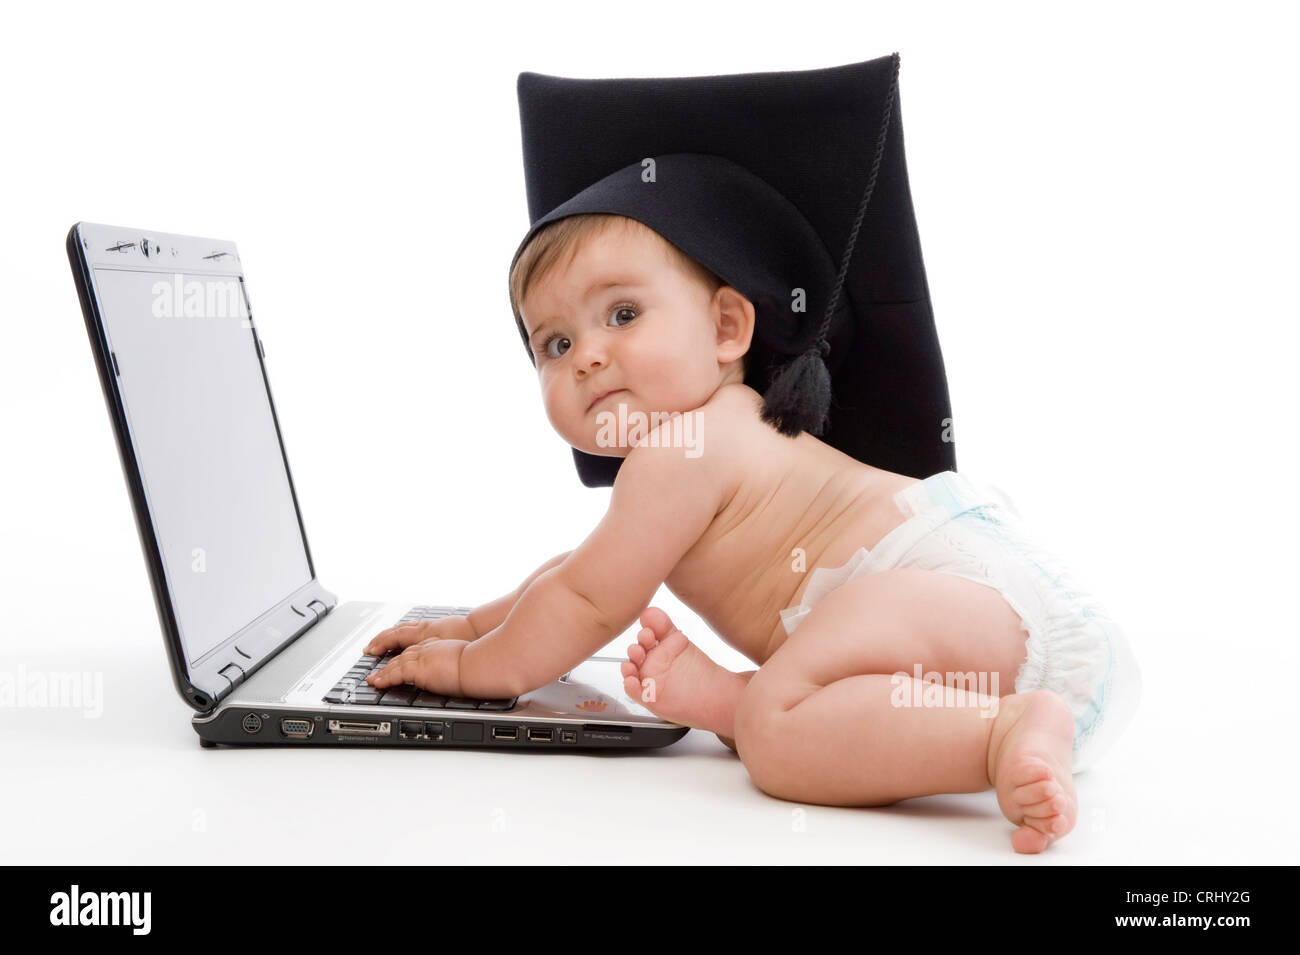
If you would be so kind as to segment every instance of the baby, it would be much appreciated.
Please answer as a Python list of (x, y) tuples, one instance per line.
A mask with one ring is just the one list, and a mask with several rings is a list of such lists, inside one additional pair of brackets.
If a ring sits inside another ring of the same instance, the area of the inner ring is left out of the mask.
[[(1018, 852), (1038, 852), (1075, 827), (1078, 810), (1072, 775), (1110, 744), (1136, 707), (1138, 676), (1122, 632), (1054, 559), (1027, 543), (1009, 500), (949, 470), (922, 481), (861, 463), (806, 432), (789, 438), (761, 419), (762, 396), (744, 383), (745, 359), (756, 324), (753, 304), (647, 227), (621, 215), (560, 218), (532, 241), (512, 273), (512, 293), (530, 339), (548, 420), (564, 440), (582, 452), (623, 457), (605, 518), (577, 549), (548, 561), (512, 593), (460, 617), (401, 625), (375, 636), (365, 652), (406, 649), (370, 681), (378, 687), (410, 682), (433, 692), (483, 698), (514, 697), (556, 679), (638, 621), (643, 625), (623, 667), (626, 693), (664, 719), (715, 733), (737, 753), (758, 788), (781, 799), (829, 805), (880, 806), (918, 795), (995, 790)], [(760, 669), (732, 673), (710, 660), (650, 601), (662, 583)], [(616, 420), (635, 421), (640, 412), (650, 424), (621, 438)]]

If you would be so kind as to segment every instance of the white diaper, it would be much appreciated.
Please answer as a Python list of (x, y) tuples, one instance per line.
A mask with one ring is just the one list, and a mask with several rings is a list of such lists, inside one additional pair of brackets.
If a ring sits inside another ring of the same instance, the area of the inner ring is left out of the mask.
[(813, 606), (834, 589), (857, 577), (895, 568), (918, 567), (961, 577), (996, 589), (1020, 617), (1027, 634), (1027, 659), (1018, 671), (1014, 689), (1019, 693), (1044, 688), (1063, 696), (1074, 714), (1073, 773), (1091, 767), (1131, 721), (1141, 694), (1141, 676), (1125, 634), (1095, 598), (1076, 586), (1062, 561), (1028, 541), (1015, 506), (1001, 490), (984, 486), (952, 471), (943, 471), (894, 494), (894, 502), (907, 520), (880, 540), (872, 551), (860, 547), (843, 566), (813, 569), (801, 604), (779, 611), (787, 633), (791, 635)]

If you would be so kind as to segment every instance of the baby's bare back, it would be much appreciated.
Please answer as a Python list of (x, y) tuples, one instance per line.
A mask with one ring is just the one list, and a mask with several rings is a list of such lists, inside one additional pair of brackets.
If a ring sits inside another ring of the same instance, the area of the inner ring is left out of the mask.
[(702, 411), (707, 416), (702, 434), (701, 453), (722, 455), (726, 483), (722, 509), (665, 580), (667, 587), (730, 645), (761, 666), (787, 637), (778, 611), (800, 602), (810, 573), (819, 566), (841, 566), (860, 547), (870, 548), (904, 520), (891, 497), (919, 479), (871, 467), (835, 449), (806, 432), (793, 439), (780, 434), (759, 418), (762, 396), (748, 386), (733, 384), (720, 389)]

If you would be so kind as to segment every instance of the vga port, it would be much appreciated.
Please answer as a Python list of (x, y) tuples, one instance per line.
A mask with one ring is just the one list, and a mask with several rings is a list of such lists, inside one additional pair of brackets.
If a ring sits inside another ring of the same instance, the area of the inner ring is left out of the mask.
[(282, 735), (288, 738), (310, 738), (314, 730), (314, 724), (311, 720), (299, 718), (281, 718), (280, 727)]

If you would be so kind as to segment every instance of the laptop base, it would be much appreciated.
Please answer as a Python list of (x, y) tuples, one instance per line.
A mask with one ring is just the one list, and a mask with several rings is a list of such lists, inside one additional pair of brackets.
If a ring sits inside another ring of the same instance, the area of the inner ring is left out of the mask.
[(511, 719), (507, 713), (496, 719), (457, 719), (446, 710), (423, 710), (407, 706), (394, 713), (391, 707), (353, 706), (332, 707), (328, 713), (310, 712), (291, 707), (264, 706), (254, 709), (236, 706), (223, 707), (211, 715), (193, 717), (192, 724), (203, 746), (227, 745), (456, 747), (529, 749), (551, 751), (605, 749), (656, 748), (674, 743), (689, 731), (689, 727), (661, 727), (635, 724), (587, 723), (576, 720)]

